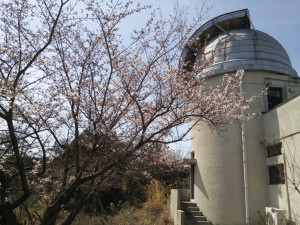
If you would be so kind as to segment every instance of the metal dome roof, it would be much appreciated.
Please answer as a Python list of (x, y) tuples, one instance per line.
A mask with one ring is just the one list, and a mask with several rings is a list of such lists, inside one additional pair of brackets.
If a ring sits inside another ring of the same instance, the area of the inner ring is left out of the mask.
[(265, 33), (257, 30), (249, 29), (239, 29), (237, 30), (232, 30), (223, 33), (207, 42), (202, 51), (199, 57), (206, 59), (211, 57), (212, 61), (209, 62), (209, 66), (205, 67), (202, 72), (204, 74), (210, 73), (215, 74), (227, 72), (232, 72), (243, 68), (246, 71), (266, 71), (289, 75), (293, 76), (297, 76), (297, 74), (291, 65), (289, 57), (285, 50), (277, 40)]
[(200, 59), (210, 59), (208, 65), (202, 70), (201, 75), (227, 73), (242, 69), (249, 71), (266, 71), (298, 77), (296, 71), (292, 68), (289, 56), (279, 42), (269, 35), (263, 32), (251, 28), (251, 22), (248, 9), (241, 10), (224, 14), (209, 21), (199, 28), (192, 36), (189, 43), (187, 44), (182, 53), (183, 62), (187, 64), (186, 69), (190, 69), (195, 62)]

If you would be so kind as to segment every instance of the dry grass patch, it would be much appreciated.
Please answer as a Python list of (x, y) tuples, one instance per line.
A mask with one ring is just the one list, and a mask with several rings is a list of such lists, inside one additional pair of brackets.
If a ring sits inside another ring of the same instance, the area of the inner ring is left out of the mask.
[(167, 197), (167, 193), (163, 185), (159, 181), (153, 180), (145, 188), (145, 193), (148, 200), (140, 207), (135, 207), (123, 206), (121, 210), (112, 215), (107, 216), (106, 218), (94, 216), (89, 216), (84, 214), (80, 214), (76, 219), (76, 222), (72, 223), (75, 225), (87, 225), (85, 224), (94, 225), (173, 225), (169, 215), (169, 202)]

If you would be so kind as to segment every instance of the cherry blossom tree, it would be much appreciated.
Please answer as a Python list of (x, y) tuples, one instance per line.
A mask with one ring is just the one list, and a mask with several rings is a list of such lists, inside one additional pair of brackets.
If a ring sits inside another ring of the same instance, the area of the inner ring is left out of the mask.
[[(31, 107), (32, 103), (26, 106), (26, 93), (34, 88), (36, 82), (43, 79), (44, 75), (37, 73), (37, 68), (36, 61), (52, 42), (55, 33), (68, 0), (55, 2), (38, 1), (34, 4), (27, 1), (15, 1), (1, 1), (0, 4), (0, 71), (0, 81), (1, 85), (0, 90), (1, 97), (0, 98), (1, 148), (1, 160), (5, 160), (8, 155), (13, 155), (15, 163), (15, 170), (8, 174), (1, 164), (0, 172), (1, 180), (1, 202), (0, 208), (1, 224), (18, 224), (15, 216), (13, 210), (19, 207), (28, 199), (31, 194), (30, 186), (23, 159), (26, 151), (33, 147), (34, 143), (28, 143), (30, 137), (34, 129), (29, 131), (31, 124), (21, 120), (22, 107)], [(14, 178), (19, 179), (21, 191), (19, 195), (11, 199), (9, 186)], [(31, 137), (32, 141), (35, 141), (36, 137)], [(28, 146), (20, 146), (27, 142)], [(29, 119), (30, 115), (26, 115), (26, 119)]]
[[(182, 48), (187, 44), (198, 40), (190, 40), (191, 33), (200, 25), (202, 17), (206, 12), (204, 5), (194, 20), (187, 20), (185, 11), (175, 6), (173, 14), (165, 19), (159, 10), (153, 12), (142, 29), (132, 30), (129, 40), (124, 39), (120, 30), (129, 16), (148, 10), (150, 6), (135, 5), (132, 1), (124, 2), (115, 0), (107, 2), (90, 0), (78, 1), (65, 0), (7, 1), (2, 0), (1, 5), (0, 28), (0, 45), (0, 92), (1, 154), (0, 180), (1, 184), (1, 223), (6, 224), (20, 224), (22, 219), (14, 215), (14, 209), (18, 209), (35, 196), (42, 195), (37, 188), (37, 184), (54, 186), (48, 198), (47, 207), (41, 211), (26, 209), (28, 222), (35, 224), (34, 218), (41, 224), (46, 225), (55, 224), (64, 207), (72, 202), (72, 206), (62, 224), (71, 224), (84, 205), (97, 190), (109, 186), (115, 173), (122, 171), (132, 160), (151, 154), (152, 158), (162, 159), (163, 163), (168, 163), (168, 159), (159, 157), (167, 144), (181, 141), (196, 124), (203, 122), (213, 129), (218, 130), (225, 124), (246, 119), (237, 112), (247, 109), (255, 97), (246, 100), (238, 91), (243, 72), (239, 71), (235, 74), (225, 75), (217, 87), (208, 87), (205, 82), (208, 77), (198, 77), (199, 73), (212, 59), (198, 60), (189, 71), (180, 66)], [(48, 172), (53, 156), (60, 160), (57, 169), (60, 177)], [(27, 170), (23, 159), (27, 156), (36, 157), (33, 168)], [(190, 123), (192, 118), (193, 122), (186, 130), (177, 129), (180, 125)], [(16, 166), (7, 168), (7, 158), (12, 158)], [(158, 143), (161, 147), (160, 153), (152, 150)], [(16, 191), (12, 192), (11, 183), (14, 179)]]

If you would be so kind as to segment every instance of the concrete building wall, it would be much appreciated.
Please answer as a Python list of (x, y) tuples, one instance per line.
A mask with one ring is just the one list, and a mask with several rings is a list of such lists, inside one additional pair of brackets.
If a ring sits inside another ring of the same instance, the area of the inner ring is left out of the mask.
[[(195, 152), (195, 157), (197, 161), (195, 168), (195, 183), (194, 187), (195, 191), (195, 201), (199, 203), (200, 208), (203, 212), (213, 224), (228, 225), (236, 225), (245, 224), (246, 219), (245, 210), (245, 197), (243, 167), (242, 137), (240, 124), (231, 124), (225, 128), (225, 132), (218, 133), (212, 133), (205, 125), (200, 125), (192, 131), (191, 150)], [(266, 147), (263, 143), (265, 136), (265, 117), (274, 111), (268, 112), (268, 104), (266, 95), (252, 105), (248, 112), (263, 113), (263, 114), (245, 123), (247, 161), (248, 185), (248, 197), (249, 217), (250, 225), (258, 224), (261, 219), (258, 214), (258, 210), (262, 210), (268, 205), (276, 207), (281, 204), (274, 204), (270, 200), (272, 196), (278, 194), (278, 187), (272, 188), (269, 184), (269, 179), (268, 168), (266, 163), (267, 155)], [(284, 98), (288, 98), (300, 92), (299, 86), (288, 76), (265, 72), (245, 72), (243, 80), (243, 88), (248, 97), (266, 90), (267, 85), (274, 87), (282, 87)], [(216, 85), (221, 76), (216, 76), (207, 81), (209, 85)], [(287, 91), (292, 85), (294, 92)], [(281, 125), (286, 127), (283, 129), (289, 129), (289, 125)], [(275, 194), (268, 195), (268, 192)]]
[(198, 127), (198, 131), (194, 130), (192, 133), (192, 137), (196, 137), (192, 140), (191, 148), (195, 153), (195, 158), (197, 159), (197, 163), (195, 167), (195, 173), (194, 196), (195, 200), (199, 205), (200, 209), (213, 224), (240, 224), (240, 222), (244, 220), (245, 215), (243, 210), (244, 206), (243, 192), (244, 194), (242, 166), (242, 155), (240, 149), (239, 125), (232, 125), (226, 128), (231, 131), (219, 135), (212, 132), (204, 126)]
[[(245, 209), (245, 191), (243, 169), (243, 160), (242, 141), (241, 124), (232, 124), (224, 128), (226, 132), (216, 133), (212, 133), (209, 129), (204, 126), (200, 126), (192, 131), (192, 135), (191, 150), (195, 152), (195, 157), (197, 160), (197, 164), (195, 168), (195, 199), (199, 204), (200, 208), (204, 213), (214, 224), (235, 225), (243, 224), (246, 220)], [(259, 144), (260, 139), (263, 135), (262, 118), (258, 117), (245, 124), (247, 157), (248, 164), (247, 168), (248, 174), (249, 204), (249, 211), (251, 224), (257, 224), (259, 219), (257, 213), (257, 209), (264, 208), (267, 200), (267, 173), (265, 161), (266, 156), (263, 145)], [(243, 81), (243, 90), (250, 96), (264, 91), (266, 87), (263, 82), (263, 74), (257, 72), (246, 72)], [(250, 111), (258, 113), (266, 110), (266, 105), (263, 97), (251, 107)], [(216, 80), (222, 76), (218, 76), (207, 82), (211, 85), (216, 85)], [(265, 77), (269, 76), (268, 72), (264, 74)]]
[[(264, 115), (264, 137), (267, 145), (275, 144), (281, 142), (282, 144), (282, 155), (280, 155), (266, 158), (267, 166), (285, 163), (285, 167), (286, 183), (274, 185), (268, 184), (268, 206), (278, 207), (287, 210), (287, 217), (298, 224), (300, 221), (300, 193), (294, 187), (299, 187), (300, 179), (300, 113), (299, 104), (300, 106), (300, 95), (298, 95), (287, 102)], [(286, 160), (283, 159), (285, 155)]]

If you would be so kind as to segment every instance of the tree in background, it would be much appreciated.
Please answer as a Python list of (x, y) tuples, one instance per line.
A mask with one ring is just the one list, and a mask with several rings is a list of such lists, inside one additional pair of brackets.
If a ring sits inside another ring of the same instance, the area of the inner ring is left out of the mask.
[[(141, 156), (159, 157), (168, 144), (182, 140), (194, 125), (202, 121), (216, 131), (225, 124), (245, 119), (235, 113), (242, 109), (246, 109), (256, 97), (246, 100), (237, 92), (243, 72), (225, 76), (218, 87), (206, 87), (204, 78), (196, 76), (211, 60), (200, 61), (187, 71), (183, 65), (179, 66), (181, 52), (186, 43), (199, 41), (189, 39), (191, 32), (198, 28), (205, 11), (205, 6), (191, 23), (185, 16), (186, 12), (175, 5), (173, 14), (165, 19), (159, 11), (152, 13), (142, 29), (132, 31), (129, 40), (124, 40), (119, 30), (126, 22), (126, 17), (148, 10), (149, 6), (134, 5), (132, 1), (124, 2), (114, 0), (107, 2), (90, 0), (78, 1), (65, 0), (3, 1), (1, 2), (0, 31), (0, 82), (1, 164), (0, 171), (1, 193), (1, 224), (20, 224), (24, 219), (16, 216), (15, 212), (31, 201), (37, 202), (36, 196), (44, 197), (37, 185), (51, 186), (47, 204), (43, 209), (34, 209), (26, 208), (27, 223), (54, 224), (62, 213), (65, 206), (72, 202), (72, 207), (68, 212), (63, 224), (71, 224), (77, 215), (97, 189), (110, 185), (115, 173), (122, 170), (131, 162)], [(47, 172), (47, 164), (58, 152), (60, 157), (58, 170), (53, 173)], [(33, 170), (27, 170), (24, 161), (26, 156), (37, 157)], [(187, 130), (177, 129), (180, 125), (189, 123), (192, 117), (194, 122)], [(11, 170), (6, 166), (7, 159), (13, 157), (15, 165)], [(157, 144), (161, 145), (160, 151), (152, 151)], [(81, 135), (84, 131), (88, 135)], [(84, 194), (81, 187), (85, 187)]]

